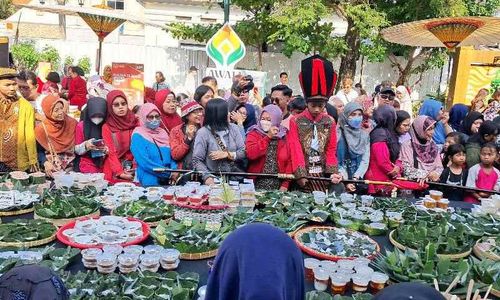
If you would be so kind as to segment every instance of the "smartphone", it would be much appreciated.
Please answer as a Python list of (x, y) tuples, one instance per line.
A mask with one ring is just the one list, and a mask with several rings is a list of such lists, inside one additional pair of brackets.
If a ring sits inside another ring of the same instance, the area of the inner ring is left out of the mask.
[(104, 143), (103, 139), (98, 139), (93, 141), (93, 145), (95, 145), (97, 147), (103, 147), (105, 146)]

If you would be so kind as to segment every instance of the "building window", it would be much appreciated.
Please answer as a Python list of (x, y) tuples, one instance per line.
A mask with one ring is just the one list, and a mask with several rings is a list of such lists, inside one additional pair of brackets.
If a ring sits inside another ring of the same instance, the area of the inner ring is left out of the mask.
[(107, 5), (113, 9), (124, 10), (124, 0), (115, 0), (111, 1), (107, 1)]

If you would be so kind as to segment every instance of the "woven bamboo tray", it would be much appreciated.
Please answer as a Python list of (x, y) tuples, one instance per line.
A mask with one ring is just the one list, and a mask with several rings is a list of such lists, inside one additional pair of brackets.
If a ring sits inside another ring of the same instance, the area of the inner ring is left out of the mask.
[(473, 248), (473, 252), (478, 258), (483, 259), (489, 259), (494, 261), (498, 261), (500, 260), (500, 256), (493, 253), (484, 251), (480, 248), (478, 244), (481, 242), (481, 239), (477, 241)]
[[(309, 255), (323, 260), (327, 260), (336, 261), (342, 259), (348, 259), (352, 260), (358, 257), (347, 257), (331, 255), (325, 254), (314, 250), (307, 247), (298, 240), (303, 234), (311, 231), (320, 230), (334, 230), (338, 228), (330, 226), (309, 226), (298, 230), (293, 233), (293, 237), (296, 243), (300, 249), (304, 252)], [(367, 236), (365, 237), (372, 243), (376, 245), (376, 252), (379, 253), (380, 251), (380, 247), (377, 242)], [(365, 258), (371, 259), (375, 258), (376, 254), (375, 255), (371, 255)], [(346, 230), (351, 233), (356, 231)]]
[(74, 217), (76, 218), (59, 219), (55, 219), (45, 218), (40, 216), (35, 213), (34, 214), (34, 219), (40, 219), (45, 220), (49, 222), (58, 227), (64, 226), (66, 224), (76, 219), (85, 218), (91, 218), (100, 216), (100, 212), (99, 210), (95, 212), (94, 213), (82, 216)]
[[(469, 256), (472, 251), (472, 248), (467, 251), (462, 253), (454, 254), (438, 254), (437, 253), (438, 257), (451, 260), (458, 260), (465, 257)], [(408, 249), (412, 251), (417, 251), (416, 249), (410, 248), (400, 243), (393, 238), (393, 233), (394, 235), (395, 230), (392, 230), (389, 235), (389, 239), (392, 244), (399, 249), (404, 251)]]
[(491, 291), (491, 295), (492, 294), (495, 296), (500, 298), (500, 291), (495, 289), (492, 289)]
[(47, 238), (39, 240), (27, 242), (0, 242), (0, 248), (12, 247), (19, 248), (29, 248), (38, 246), (50, 243), (56, 239), (56, 231), (54, 234)]
[(181, 253), (180, 255), (180, 259), (187, 260), (201, 260), (214, 257), (217, 255), (218, 248), (210, 251), (197, 253)]
[(13, 216), (25, 214), (30, 213), (34, 211), (34, 205), (33, 207), (25, 209), (9, 211), (0, 211), (0, 216), (5, 216), (3, 217), (9, 216)]

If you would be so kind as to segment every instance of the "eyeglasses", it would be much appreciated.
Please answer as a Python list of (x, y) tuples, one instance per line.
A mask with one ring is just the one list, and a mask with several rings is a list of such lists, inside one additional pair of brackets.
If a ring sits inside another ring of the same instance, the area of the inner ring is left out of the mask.
[(146, 117), (148, 118), (147, 119), (151, 121), (155, 119), (160, 120), (161, 118), (161, 116), (159, 115), (150, 115)]
[(390, 99), (388, 100), (392, 101), (395, 100), (395, 96), (392, 95), (380, 94), (380, 98), (384, 100)]

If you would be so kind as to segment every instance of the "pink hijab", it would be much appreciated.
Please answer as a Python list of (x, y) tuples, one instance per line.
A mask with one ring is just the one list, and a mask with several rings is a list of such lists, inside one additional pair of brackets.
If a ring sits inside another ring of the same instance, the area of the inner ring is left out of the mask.
[(169, 140), (169, 136), (167, 132), (163, 128), (159, 127), (156, 129), (150, 129), (145, 125), (147, 121), (147, 117), (150, 113), (154, 111), (158, 112), (162, 116), (159, 110), (154, 104), (150, 103), (146, 103), (141, 106), (139, 112), (139, 116), (140, 126), (136, 127), (133, 134), (137, 133), (144, 137), (144, 138), (152, 143), (156, 143), (159, 146), (163, 146), (170, 147)]

